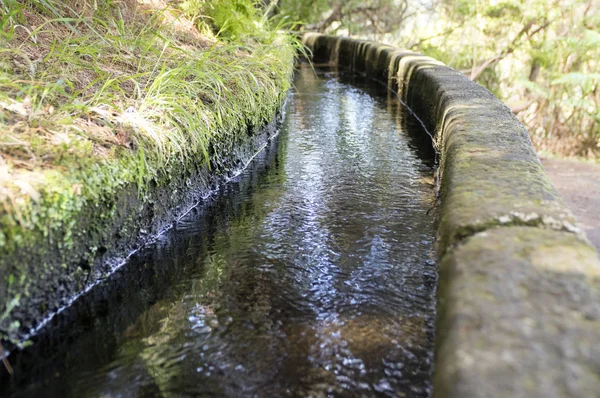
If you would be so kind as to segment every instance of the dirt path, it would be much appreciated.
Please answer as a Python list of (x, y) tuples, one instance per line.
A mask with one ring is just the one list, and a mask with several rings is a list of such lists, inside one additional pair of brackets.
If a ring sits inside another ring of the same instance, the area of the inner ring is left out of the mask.
[(553, 159), (541, 158), (542, 162), (553, 184), (563, 199), (565, 203), (574, 213), (590, 240), (600, 252), (600, 165), (591, 164), (568, 160)]

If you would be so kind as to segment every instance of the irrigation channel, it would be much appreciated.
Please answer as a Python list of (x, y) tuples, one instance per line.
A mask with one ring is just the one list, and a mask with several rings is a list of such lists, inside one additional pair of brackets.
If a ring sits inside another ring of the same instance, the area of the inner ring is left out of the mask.
[(129, 263), (59, 316), (43, 331), (32, 346), (13, 358), (16, 375), (0, 387), (1, 396), (77, 397), (284, 396), (375, 396), (426, 397), (431, 395), (435, 306), (436, 266), (433, 248), (435, 216), (429, 212), (434, 203), (433, 154), (429, 138), (402, 108), (398, 100), (381, 85), (329, 69), (302, 66), (296, 76), (280, 135), (237, 177), (175, 225), (173, 229), (131, 258)]

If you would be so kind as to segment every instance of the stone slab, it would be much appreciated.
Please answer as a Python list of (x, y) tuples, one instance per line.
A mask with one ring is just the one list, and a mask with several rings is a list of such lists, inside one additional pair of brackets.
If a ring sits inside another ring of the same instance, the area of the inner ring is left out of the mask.
[(434, 129), (437, 147), (440, 157), (439, 177), (441, 181), (439, 194), (441, 206), (438, 233), (438, 247), (441, 255), (462, 239), (482, 230), (500, 225), (525, 225), (566, 231), (583, 235), (569, 209), (565, 206), (549, 180), (532, 146), (526, 129), (505, 105), (484, 88), (472, 82), (466, 77), (444, 66), (432, 66), (411, 71), (407, 103)]
[(468, 239), (441, 260), (438, 293), (438, 315), (436, 343), (435, 397), (545, 397), (600, 397), (600, 263), (596, 250), (570, 233), (527, 227), (501, 227), (478, 233)]

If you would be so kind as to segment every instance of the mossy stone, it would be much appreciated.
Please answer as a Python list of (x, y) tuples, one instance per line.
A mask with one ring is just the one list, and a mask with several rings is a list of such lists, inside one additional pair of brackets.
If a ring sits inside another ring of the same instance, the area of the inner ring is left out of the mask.
[(594, 248), (582, 241), (575, 234), (532, 227), (497, 227), (471, 236), (441, 260), (438, 293), (438, 313), (436, 345), (435, 397), (595, 397), (600, 389), (600, 269), (600, 261)]

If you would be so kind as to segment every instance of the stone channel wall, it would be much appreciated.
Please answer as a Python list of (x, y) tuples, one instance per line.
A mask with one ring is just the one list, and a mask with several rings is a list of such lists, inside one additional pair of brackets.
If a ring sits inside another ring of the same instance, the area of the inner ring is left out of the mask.
[(437, 240), (439, 259), (438, 314), (436, 332), (434, 397), (600, 397), (600, 262), (594, 248), (589, 244), (549, 181), (533, 149), (526, 130), (507, 107), (492, 94), (460, 73), (429, 57), (373, 42), (313, 34), (303, 36), (304, 44), (312, 51), (314, 61), (334, 64), (385, 82), (414, 112), (433, 136), (439, 156), (439, 214)]
[[(221, 134), (222, 138), (212, 144), (221, 148), (219, 155), (212, 158), (210, 164), (202, 160), (192, 159), (186, 163), (174, 162), (169, 171), (159, 180), (155, 180), (144, 195), (140, 195), (137, 183), (126, 186), (108, 202), (94, 202), (84, 209), (76, 223), (77, 231), (72, 248), (63, 248), (55, 242), (63, 237), (57, 236), (37, 241), (33, 247), (26, 247), (9, 255), (0, 256), (0, 279), (5, 280), (5, 275), (18, 267), (23, 268), (26, 275), (31, 275), (32, 282), (20, 291), (20, 304), (13, 308), (7, 305), (8, 310), (0, 320), (0, 336), (5, 335), (4, 349), (10, 351), (16, 346), (36, 335), (38, 329), (51, 319), (56, 312), (72, 303), (73, 299), (104, 279), (126, 260), (129, 254), (154, 240), (193, 207), (200, 203), (233, 175), (240, 170), (278, 133), (282, 118), (282, 111), (276, 111), (271, 121), (261, 126), (248, 125), (241, 131)], [(5, 284), (0, 289), (0, 308), (9, 295)], [(90, 247), (96, 248), (93, 257), (89, 255)], [(20, 326), (10, 328), (12, 323)]]

